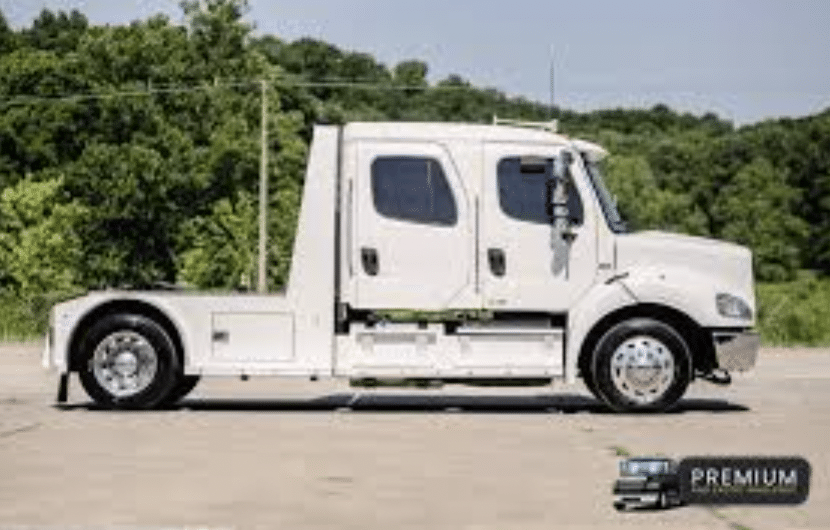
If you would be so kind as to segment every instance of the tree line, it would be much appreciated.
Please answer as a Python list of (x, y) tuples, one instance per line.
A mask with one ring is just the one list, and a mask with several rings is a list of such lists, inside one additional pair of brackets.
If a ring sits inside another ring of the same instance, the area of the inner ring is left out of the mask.
[(63, 296), (80, 289), (110, 286), (147, 287), (162, 283), (184, 283), (200, 288), (247, 289), (255, 283), (256, 197), (259, 167), (260, 79), (267, 79), (270, 179), (268, 284), (277, 289), (286, 279), (312, 124), (383, 120), (491, 122), (493, 115), (526, 120), (558, 119), (563, 133), (600, 142), (613, 153), (605, 164), (609, 183), (626, 218), (637, 229), (664, 229), (737, 241), (754, 249), (756, 276), (765, 281), (789, 281), (802, 269), (830, 272), (830, 110), (807, 118), (772, 120), (739, 128), (713, 114), (697, 116), (659, 105), (649, 109), (576, 112), (506, 95), (496, 89), (476, 87), (456, 74), (431, 84), (426, 63), (413, 59), (388, 67), (367, 54), (343, 50), (315, 39), (284, 41), (277, 36), (254, 36), (244, 0), (183, 1), (184, 24), (179, 25), (160, 15), (126, 25), (92, 26), (82, 13), (43, 10), (30, 26), (14, 31), (0, 16), (0, 295), (26, 300)]

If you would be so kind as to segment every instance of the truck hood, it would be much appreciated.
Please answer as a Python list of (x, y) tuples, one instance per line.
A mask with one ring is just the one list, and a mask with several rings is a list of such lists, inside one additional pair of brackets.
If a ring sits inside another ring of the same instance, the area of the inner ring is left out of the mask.
[(754, 307), (752, 260), (751, 251), (746, 247), (731, 243), (698, 237), (653, 231), (631, 234), (622, 234), (618, 236), (616, 245), (617, 271), (621, 274), (633, 274), (640, 270), (647, 269), (658, 272), (662, 269), (669, 271), (685, 270), (692, 273), (689, 278), (702, 278), (711, 279), (711, 284), (698, 286), (741, 296)]

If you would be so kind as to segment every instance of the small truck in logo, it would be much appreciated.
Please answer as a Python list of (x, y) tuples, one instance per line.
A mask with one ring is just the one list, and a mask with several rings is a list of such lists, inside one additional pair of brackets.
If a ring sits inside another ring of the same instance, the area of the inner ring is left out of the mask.
[(624, 460), (620, 462), (620, 477), (616, 480), (613, 489), (614, 499), (614, 507), (620, 511), (632, 507), (640, 508), (649, 507), (657, 507), (662, 509), (681, 504), (678, 468), (678, 463), (672, 459), (655, 457), (639, 457)]

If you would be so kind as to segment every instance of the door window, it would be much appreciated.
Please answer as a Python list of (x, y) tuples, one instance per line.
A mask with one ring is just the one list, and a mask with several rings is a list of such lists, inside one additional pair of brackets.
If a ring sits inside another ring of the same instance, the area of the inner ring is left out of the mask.
[(401, 156), (384, 156), (375, 158), (371, 168), (372, 194), (375, 208), (379, 214), (393, 219), (446, 226), (454, 226), (457, 222), (457, 211), (455, 201), (443, 170), (439, 162), (432, 158)]
[[(502, 211), (509, 217), (519, 220), (542, 224), (551, 224), (550, 198), (553, 170), (553, 159), (533, 157), (533, 163), (523, 163), (523, 159), (532, 157), (515, 157), (502, 158), (497, 165), (497, 183), (499, 190), (499, 200)], [(568, 205), (570, 220), (574, 225), (581, 225), (583, 220), (583, 208), (579, 195), (573, 184), (569, 182)]]

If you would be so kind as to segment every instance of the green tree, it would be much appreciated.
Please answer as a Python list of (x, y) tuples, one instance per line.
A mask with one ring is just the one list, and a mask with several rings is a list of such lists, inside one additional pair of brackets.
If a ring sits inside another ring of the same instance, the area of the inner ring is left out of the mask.
[(98, 89), (104, 88), (127, 89), (134, 91), (170, 84), (191, 83), (201, 80), (193, 64), (196, 56), (192, 41), (188, 37), (186, 28), (172, 25), (166, 17), (159, 15), (144, 21), (137, 21), (127, 26), (110, 26), (90, 28), (78, 47), (78, 57)]
[(0, 55), (7, 53), (18, 47), (18, 35), (10, 28), (4, 15), (0, 9)]
[(56, 13), (44, 8), (39, 15), (32, 23), (32, 27), (22, 32), (23, 40), (33, 47), (44, 50), (51, 50), (61, 54), (74, 51), (88, 27), (88, 20), (83, 14), (74, 9), (68, 14), (62, 10)]
[(254, 252), (257, 244), (257, 234), (256, 229), (257, 211), (251, 195), (245, 192), (238, 192), (233, 200), (226, 198), (218, 200), (209, 215), (194, 218), (185, 222), (181, 236), (187, 248), (180, 256), (178, 264), (178, 276), (180, 281), (200, 288), (218, 288), (248, 290), (256, 283), (256, 265)]
[(121, 285), (146, 286), (158, 281), (174, 281), (176, 272), (174, 239), (179, 225), (189, 214), (189, 204), (176, 199), (196, 195), (201, 184), (192, 174), (180, 172), (157, 150), (137, 144), (94, 144), (89, 146), (67, 172), (66, 189), (90, 209), (89, 221), (84, 232), (84, 250), (88, 257), (80, 266), (85, 282), (90, 285)]
[(0, 289), (24, 298), (28, 298), (46, 293), (66, 293), (78, 288), (80, 281), (76, 265), (82, 254), (82, 244), (80, 228), (89, 212), (76, 200), (65, 201), (62, 191), (63, 181), (59, 175), (39, 181), (28, 176), (15, 185), (5, 188), (0, 196)]
[(621, 213), (633, 229), (654, 229), (702, 235), (706, 234), (706, 219), (703, 213), (695, 207), (689, 196), (662, 189), (657, 184), (647, 160), (641, 156), (624, 156), (612, 155), (605, 161), (605, 169), (607, 176), (609, 189), (616, 195)]
[[(258, 211), (251, 206), (252, 196), (258, 192), (260, 149), (258, 131), (244, 119), (227, 120), (224, 125), (215, 131), (206, 161), (206, 170), (212, 180), (210, 196), (215, 200), (209, 211), (186, 222), (178, 240), (181, 258), (178, 263), (179, 280), (201, 287), (220, 288), (235, 288), (250, 287), (252, 280), (250, 268), (254, 263), (258, 232)], [(304, 169), (307, 146), (300, 134), (303, 124), (303, 114), (296, 112), (281, 112), (270, 104), (268, 144), (270, 163), (268, 167), (269, 191), (269, 234), (267, 264), (269, 289), (283, 287), (287, 277), (301, 194), (301, 176)], [(279, 87), (272, 87), (268, 92), (269, 101), (279, 101)], [(234, 250), (230, 247), (244, 245)], [(222, 239), (224, 233), (230, 239)]]
[(719, 236), (748, 246), (753, 250), (757, 276), (763, 280), (779, 281), (793, 279), (800, 264), (800, 252), (807, 235), (807, 224), (793, 212), (798, 203), (798, 192), (787, 185), (785, 172), (776, 168), (765, 158), (757, 158), (738, 171), (733, 180), (721, 190), (714, 208), (714, 213), (723, 228)]
[(414, 60), (410, 60), (399, 63), (395, 67), (393, 76), (395, 83), (408, 86), (425, 87), (427, 84), (428, 65), (422, 61)]
[(188, 25), (189, 37), (195, 56), (191, 67), (201, 78), (220, 77), (234, 77), (248, 73), (249, 66), (246, 62), (249, 57), (246, 53), (252, 26), (242, 20), (249, 9), (247, 0), (185, 0), (181, 4)]
[(87, 75), (81, 63), (74, 57), (61, 58), (55, 52), (21, 48), (0, 57), (0, 114), (0, 186), (13, 184), (26, 173), (34, 173), (46, 168), (58, 166), (78, 156), (87, 137), (86, 125), (90, 122), (86, 104), (78, 101), (46, 99), (76, 92), (85, 92), (89, 86)]

